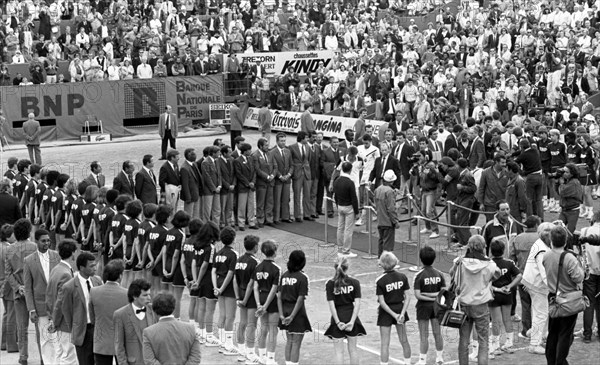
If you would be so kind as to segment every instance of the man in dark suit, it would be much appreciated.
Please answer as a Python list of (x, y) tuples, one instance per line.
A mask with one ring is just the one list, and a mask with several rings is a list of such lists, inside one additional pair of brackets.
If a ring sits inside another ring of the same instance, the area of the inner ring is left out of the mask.
[[(374, 183), (371, 187), (373, 191), (381, 184), (385, 171), (392, 170), (396, 175), (396, 176), (400, 175), (398, 160), (394, 156), (390, 155), (391, 149), (385, 144), (380, 147), (381, 156), (376, 159), (374, 167), (370, 174), (369, 178), (369, 182)], [(393, 185), (397, 185), (395, 181)], [(398, 186), (393, 186), (396, 188)]]
[[(338, 137), (334, 136), (330, 140), (330, 146), (322, 151), (321, 156), (321, 163), (323, 171), (324, 181), (324, 186), (327, 187), (327, 195), (330, 199), (332, 196), (332, 192), (328, 188), (330, 185), (332, 176), (334, 171), (340, 162), (341, 158), (339, 157), (345, 155), (345, 151), (339, 148), (339, 141)], [(327, 213), (329, 218), (333, 218), (333, 203), (331, 200), (327, 200)]]
[(165, 193), (165, 200), (166, 204), (172, 206), (173, 210), (173, 215), (177, 208), (181, 187), (179, 167), (178, 168), (179, 152), (176, 150), (169, 150), (167, 153), (167, 162), (163, 163), (159, 171), (159, 184), (161, 189), (161, 193)]
[(150, 203), (157, 204), (158, 202), (156, 183), (157, 185), (156, 177), (153, 171), (154, 164), (153, 155), (144, 155), (142, 162), (144, 166), (138, 172), (135, 177), (135, 194), (137, 198), (141, 200), (143, 204)]
[(88, 185), (95, 185), (99, 187), (100, 188), (105, 186), (105, 177), (102, 173), (102, 167), (98, 161), (93, 161), (90, 165), (91, 172), (89, 176), (84, 180)]
[(46, 307), (46, 300), (47, 284), (52, 270), (60, 261), (60, 257), (57, 252), (49, 249), (51, 241), (49, 232), (44, 229), (38, 229), (34, 236), (38, 250), (25, 258), (23, 269), (23, 277), (25, 289), (25, 296), (30, 319), (35, 325), (38, 348), (40, 351), (40, 358), (47, 364), (53, 364), (58, 362), (55, 355), (54, 345), (52, 342), (52, 337), (49, 331), (51, 319)]
[(181, 165), (180, 171), (181, 183), (181, 198), (184, 202), (184, 209), (192, 218), (200, 218), (200, 209), (201, 203), (200, 198), (200, 194), (202, 183), (200, 172), (195, 162), (197, 157), (194, 148), (189, 148), (184, 151), (184, 161)]
[(235, 146), (236, 141), (236, 137), (241, 137), (244, 123), (244, 116), (242, 112), (239, 107), (235, 104), (233, 104), (230, 109), (230, 130), (231, 146)]
[(60, 304), (66, 325), (71, 329), (71, 340), (75, 347), (79, 364), (95, 364), (93, 351), (94, 339), (94, 326), (90, 315), (89, 306), (91, 288), (97, 287), (102, 285), (102, 279), (95, 275), (96, 271), (96, 264), (94, 255), (89, 252), (82, 251), (76, 260), (76, 264), (78, 272), (74, 277), (64, 284), (59, 292), (57, 304)]
[[(408, 192), (410, 181), (410, 170), (412, 166), (411, 158), (415, 152), (413, 148), (410, 144), (406, 143), (406, 136), (404, 132), (398, 132), (396, 135), (396, 139), (398, 143), (392, 150), (391, 155), (395, 157), (398, 162), (398, 166), (400, 174), (400, 196), (404, 197)], [(407, 209), (403, 209), (402, 214), (406, 213)], [(403, 202), (404, 207), (404, 201)]]
[(160, 114), (159, 121), (158, 131), (162, 141), (161, 150), (161, 160), (167, 159), (167, 144), (169, 143), (171, 148), (176, 150), (176, 139), (178, 135), (178, 125), (177, 116), (173, 113), (170, 105), (167, 105), (164, 113)]
[(0, 210), (0, 227), (5, 224), (12, 224), (22, 217), (22, 213), (19, 202), (18, 198), (12, 195), (12, 182), (7, 178), (3, 178), (0, 182), (0, 207), (3, 207)]
[(442, 90), (438, 92), (436, 92), (435, 96), (436, 98), (443, 97), (451, 104), (449, 105), (454, 105), (456, 104), (456, 100), (454, 92), (448, 88), (448, 83), (444, 83), (443, 85), (442, 83)]
[(390, 122), (388, 128), (393, 131), (394, 135), (395, 136), (396, 136), (398, 132), (403, 132), (410, 128), (410, 124), (405, 117), (404, 111), (398, 110), (395, 115), (396, 115), (396, 119), (395, 120)]
[(308, 142), (307, 144), (310, 151), (310, 157), (309, 162), (311, 174), (310, 203), (310, 217), (317, 219), (318, 218), (317, 211), (322, 211), (322, 206), (318, 207), (317, 204), (318, 187), (321, 171), (321, 155), (322, 151), (320, 146), (316, 142), (316, 133), (308, 133)]
[(90, 291), (89, 310), (90, 318), (94, 329), (93, 344), (94, 359), (96, 365), (112, 365), (116, 354), (114, 341), (115, 337), (115, 326), (113, 317), (116, 310), (124, 306), (128, 303), (127, 296), (127, 289), (123, 288), (120, 284), (125, 266), (123, 260), (118, 259), (110, 261), (104, 268), (103, 273), (105, 284), (94, 288)]
[(127, 293), (129, 304), (126, 305), (114, 312), (114, 329), (115, 333), (114, 342), (115, 356), (117, 360), (117, 364), (140, 365), (144, 365), (143, 350), (143, 331), (157, 322), (156, 315), (150, 306), (151, 302), (151, 285), (146, 279), (136, 279), (129, 286)]
[(307, 144), (307, 134), (301, 131), (297, 135), (297, 143), (288, 147), (291, 153), (292, 165), (293, 169), (292, 176), (292, 187), (294, 194), (294, 213), (296, 222), (302, 222), (302, 219), (306, 220), (315, 221), (310, 215), (311, 210), (310, 203), (311, 176), (310, 161), (310, 150)]
[(133, 177), (133, 173), (135, 169), (133, 162), (129, 160), (125, 160), (122, 165), (122, 169), (113, 180), (113, 189), (118, 190), (120, 195), (124, 194), (129, 196), (135, 199), (135, 185)]
[(449, 150), (453, 148), (458, 149), (458, 138), (463, 129), (463, 128), (460, 124), (456, 124), (453, 128), (452, 132), (446, 139), (444, 145), (444, 156), (447, 156)]
[(273, 195), (274, 183), (276, 172), (276, 165), (273, 158), (269, 153), (269, 144), (268, 140), (264, 138), (259, 138), (257, 145), (257, 150), (252, 154), (252, 158), (256, 173), (256, 217), (259, 229), (265, 224), (273, 226)]
[(14, 297), (11, 286), (5, 282), (5, 259), (10, 245), (15, 242), (13, 234), (13, 225), (7, 224), (0, 227), (0, 298), (2, 298), (4, 313), (1, 313), (2, 317), (1, 334), (0, 333), (1, 343), (1, 350), (10, 353), (18, 352), (16, 324), (16, 315), (14, 307)]
[(220, 192), (222, 187), (220, 170), (217, 165), (217, 160), (219, 157), (220, 151), (219, 147), (213, 146), (208, 147), (208, 154), (201, 163), (202, 183), (202, 204), (201, 219), (205, 222), (212, 221), (218, 225), (220, 220), (221, 211), (220, 202)]
[(234, 168), (237, 185), (237, 213), (238, 227), (240, 231), (244, 231), (246, 219), (250, 229), (256, 229), (255, 208), (256, 174), (254, 164), (251, 159), (251, 145), (247, 143), (243, 143), (239, 146), (241, 155), (234, 162)]
[(46, 310), (52, 317), (52, 328), (48, 331), (55, 331), (56, 335), (54, 345), (56, 359), (56, 363), (61, 364), (72, 364), (77, 363), (76, 351), (71, 339), (70, 324), (66, 323), (62, 310), (62, 306), (58, 301), (59, 293), (65, 283), (74, 278), (73, 267), (75, 264), (75, 253), (77, 249), (76, 241), (68, 239), (59, 242), (57, 248), (61, 261), (51, 270), (46, 293)]
[(286, 147), (286, 134), (281, 132), (277, 134), (276, 139), (277, 146), (270, 151), (270, 155), (271, 155), (275, 164), (275, 175), (273, 213), (274, 224), (276, 224), (282, 221), (290, 223), (293, 221), (290, 218), (290, 206), (289, 206), (292, 171), (292, 166), (291, 153)]
[(228, 225), (234, 227), (236, 222), (233, 209), (234, 195), (236, 184), (237, 183), (233, 164), (233, 159), (231, 156), (232, 151), (230, 146), (225, 145), (221, 147), (221, 155), (218, 159), (218, 166), (220, 171), (222, 187), (220, 193), (220, 200), (221, 212), (220, 223), (221, 227)]
[(485, 152), (485, 148), (483, 140), (483, 129), (480, 125), (476, 125), (472, 127), (472, 132), (471, 132), (474, 136), (468, 158), (469, 163), (469, 167), (472, 171), (476, 168), (482, 168), (485, 161), (486, 161)]
[(14, 235), (17, 242), (8, 247), (5, 258), (5, 271), (7, 284), (11, 286), (14, 297), (14, 304), (16, 315), (17, 332), (19, 353), (19, 364), (27, 364), (28, 356), (28, 336), (27, 332), (29, 320), (29, 316), (26, 302), (24, 281), (23, 274), (24, 258), (37, 251), (37, 246), (29, 240), (31, 233), (32, 226), (29, 220), (25, 218), (21, 218), (14, 223)]
[(157, 315), (159, 319), (157, 323), (143, 330), (143, 349), (144, 363), (149, 364), (200, 364), (201, 359), (200, 344), (193, 325), (176, 320), (172, 315), (175, 308), (176, 299), (171, 293), (160, 293), (153, 299), (152, 309)]

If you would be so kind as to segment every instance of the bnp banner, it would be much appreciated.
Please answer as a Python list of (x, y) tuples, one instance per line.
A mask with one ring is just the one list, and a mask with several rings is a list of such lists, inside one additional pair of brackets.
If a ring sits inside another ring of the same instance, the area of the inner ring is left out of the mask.
[(3, 123), (1, 133), (10, 141), (23, 141), (22, 124), (32, 112), (42, 127), (42, 139), (78, 139), (83, 134), (86, 121), (90, 121), (92, 134), (95, 130), (95, 121), (102, 121), (104, 132), (117, 137), (149, 132), (157, 128), (160, 114), (164, 112), (166, 106), (170, 105), (178, 118), (181, 130), (195, 121), (209, 121), (209, 104), (223, 103), (223, 84), (222, 75), (173, 77), (136, 80), (51, 84), (23, 86), (0, 87), (0, 104), (7, 122)]
[[(335, 136), (344, 139), (344, 131), (348, 129), (353, 129), (357, 119), (336, 116), (317, 114), (312, 114), (316, 132), (322, 132), (324, 136), (328, 138)], [(272, 117), (271, 130), (276, 132), (297, 133), (300, 131), (300, 122), (302, 113), (288, 111), (270, 110)], [(258, 128), (258, 116), (259, 108), (248, 108), (244, 124), (245, 127), (254, 128)], [(366, 125), (374, 125), (374, 135), (378, 135), (380, 127), (385, 123), (384, 121), (366, 120)]]
[[(335, 52), (327, 50), (322, 51), (309, 51), (287, 52), (260, 53), (242, 54), (237, 55), (240, 63), (247, 59), (250, 65), (255, 65), (257, 60), (260, 60), (265, 69), (267, 76), (279, 76), (284, 75), (289, 67), (293, 67), (296, 73), (300, 75), (307, 75), (308, 72), (315, 72), (318, 68), (320, 62), (323, 62), (325, 67), (331, 64), (334, 56)], [(226, 69), (228, 59), (227, 55), (224, 55), (222, 65)]]

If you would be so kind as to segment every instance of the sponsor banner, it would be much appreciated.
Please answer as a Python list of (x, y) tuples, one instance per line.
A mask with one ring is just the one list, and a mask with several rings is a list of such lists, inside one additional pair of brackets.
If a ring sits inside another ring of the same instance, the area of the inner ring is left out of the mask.
[(210, 118), (210, 125), (221, 125), (230, 124), (230, 109), (234, 104), (229, 103), (227, 104), (210, 104), (209, 110)]
[(158, 127), (158, 116), (165, 111), (165, 105), (170, 105), (178, 118), (181, 130), (196, 120), (209, 120), (209, 105), (213, 103), (223, 103), (223, 75), (211, 75), (209, 76), (194, 76), (112, 81), (52, 84), (0, 87), (0, 104), (7, 122), (2, 125), (1, 133), (11, 142), (24, 140), (22, 125), (29, 113), (33, 113), (42, 126), (42, 140), (71, 139), (78, 139), (84, 134), (86, 121), (90, 121), (92, 134), (98, 132), (94, 120), (102, 121), (104, 133), (117, 137), (149, 132)]
[[(322, 51), (309, 51), (285, 52), (238, 54), (238, 59), (242, 62), (247, 59), (250, 65), (255, 65), (257, 60), (260, 60), (265, 69), (267, 76), (279, 76), (284, 75), (289, 67), (293, 67), (296, 72), (300, 75), (307, 75), (308, 72), (315, 72), (322, 60), (325, 67), (329, 66), (333, 59), (335, 52), (327, 50)], [(227, 55), (223, 55), (223, 64), (225, 71), (227, 64)]]
[[(316, 132), (322, 132), (324, 136), (328, 138), (336, 136), (344, 140), (344, 131), (347, 129), (353, 129), (357, 119), (335, 116), (319, 114), (312, 114)], [(288, 111), (270, 110), (273, 116), (271, 126), (272, 131), (291, 133), (298, 133), (300, 130), (301, 119), (302, 113)], [(244, 124), (245, 127), (254, 128), (258, 128), (258, 116), (259, 108), (248, 108)], [(379, 128), (386, 123), (384, 121), (366, 120), (366, 124), (375, 126), (373, 135), (377, 136), (379, 132)]]

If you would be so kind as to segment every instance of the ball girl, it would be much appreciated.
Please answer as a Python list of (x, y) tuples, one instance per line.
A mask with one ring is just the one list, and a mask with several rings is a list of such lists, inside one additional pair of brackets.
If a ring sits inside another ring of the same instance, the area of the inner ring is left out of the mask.
[(381, 365), (387, 365), (389, 360), (389, 350), (392, 324), (396, 327), (399, 339), (403, 349), (405, 363), (410, 365), (411, 353), (410, 345), (407, 339), (405, 324), (409, 319), (406, 311), (408, 307), (410, 299), (406, 294), (406, 290), (410, 289), (407, 277), (402, 273), (395, 270), (394, 269), (398, 262), (397, 256), (386, 250), (381, 256), (379, 262), (384, 271), (382, 275), (376, 279), (376, 294), (378, 298), (379, 305), (377, 323), (380, 328), (381, 347), (380, 360)]
[(163, 274), (162, 271), (162, 253), (165, 248), (165, 241), (168, 230), (166, 225), (172, 211), (172, 207), (168, 205), (159, 205), (155, 214), (156, 224), (151, 230), (148, 236), (148, 250), (147, 252), (149, 260), (146, 268), (150, 273), (151, 277), (150, 281), (152, 284), (152, 295), (154, 296), (161, 290), (167, 289), (167, 287), (163, 288), (161, 280)]
[(126, 214), (129, 218), (125, 224), (124, 229), (123, 259), (125, 264), (125, 270), (123, 274), (122, 286), (128, 288), (130, 283), (133, 281), (133, 270), (139, 261), (139, 259), (135, 248), (138, 244), (138, 232), (141, 222), (139, 217), (143, 210), (143, 203), (139, 200), (135, 200), (128, 203), (125, 210)]
[(188, 316), (191, 323), (196, 325), (196, 302), (198, 295), (198, 288), (193, 289), (192, 286), (194, 282), (194, 276), (192, 271), (192, 267), (196, 252), (196, 243), (198, 240), (198, 233), (203, 224), (201, 220), (196, 218), (196, 219), (191, 220), (188, 226), (188, 230), (190, 235), (183, 243), (181, 249), (181, 257), (179, 262), (185, 286), (190, 290), (190, 302), (188, 310)]
[(279, 328), (287, 332), (285, 355), (285, 361), (295, 365), (299, 363), (299, 353), (304, 336), (306, 332), (312, 332), (312, 328), (307, 315), (304, 302), (309, 290), (309, 280), (307, 275), (302, 271), (306, 264), (306, 260), (304, 252), (300, 250), (295, 250), (290, 254), (287, 266), (287, 271), (282, 275), (279, 288), (278, 301), (279, 315), (280, 319)]
[(224, 227), (220, 234), (220, 239), (224, 246), (215, 256), (214, 264), (212, 270), (212, 280), (214, 288), (214, 295), (218, 298), (219, 310), (219, 319), (218, 323), (220, 339), (222, 343), (222, 353), (227, 356), (237, 356), (239, 354), (233, 343), (233, 329), (236, 311), (237, 285), (234, 279), (235, 269), (238, 257), (237, 252), (231, 247), (235, 241), (236, 233), (234, 229), (230, 227)]
[(106, 216), (105, 212), (109, 211), (114, 212), (111, 208), (117, 195), (114, 193), (110, 194), (111, 202), (108, 202), (109, 198), (108, 189), (107, 187), (103, 187), (98, 190), (96, 202), (93, 212), (94, 241), (88, 243), (91, 247), (92, 252), (96, 255), (97, 271), (100, 274), (103, 270), (102, 251), (104, 239), (107, 231), (106, 226)]
[(138, 257), (141, 258), (136, 267), (138, 271), (135, 272), (134, 279), (139, 279), (144, 278), (150, 282), (152, 278), (151, 270), (146, 269), (149, 262), (148, 250), (149, 244), (149, 234), (156, 225), (154, 220), (158, 205), (151, 203), (146, 203), (143, 207), (144, 220), (140, 225), (138, 231), (138, 244), (136, 248), (138, 251)]
[(261, 246), (261, 251), (265, 257), (261, 263), (256, 268), (254, 276), (254, 297), (257, 304), (256, 317), (260, 318), (260, 325), (258, 343), (258, 353), (261, 364), (275, 364), (275, 352), (277, 341), (277, 337), (279, 313), (276, 296), (279, 284), (281, 269), (274, 261), (277, 253), (277, 246), (275, 242), (271, 240), (265, 240)]
[(66, 209), (66, 205), (65, 205), (67, 196), (65, 186), (70, 179), (69, 175), (65, 174), (60, 174), (57, 179), (56, 191), (54, 193), (51, 199), (52, 207), (52, 212), (50, 230), (55, 232), (57, 242), (60, 242), (65, 239), (65, 232), (66, 228), (65, 224), (67, 216)]
[(258, 261), (255, 256), (258, 250), (259, 238), (253, 235), (248, 235), (244, 237), (244, 247), (246, 251), (237, 261), (235, 273), (235, 278), (238, 288), (238, 293), (237, 306), (239, 307), (240, 319), (237, 331), (237, 345), (239, 353), (238, 361), (243, 362), (248, 361), (253, 364), (259, 360), (254, 350), (257, 319), (256, 314), (257, 304), (253, 293), (254, 281), (253, 275), (258, 264)]
[(86, 187), (84, 195), (84, 204), (81, 211), (81, 220), (78, 229), (79, 233), (82, 238), (82, 250), (91, 251), (93, 248), (93, 244), (95, 239), (94, 222), (94, 212), (96, 208), (96, 203), (98, 196), (99, 189), (96, 185), (91, 185)]
[(349, 262), (347, 257), (341, 256), (336, 263), (334, 267), (335, 271), (334, 277), (326, 283), (326, 295), (332, 317), (330, 325), (324, 334), (326, 336), (333, 340), (335, 353), (335, 364), (343, 364), (344, 344), (343, 339), (347, 339), (347, 343), (350, 360), (350, 364), (358, 364), (357, 337), (366, 335), (366, 331), (358, 317), (359, 309), (360, 311), (361, 291), (360, 282), (356, 279), (349, 277), (347, 273), (349, 266)]
[(212, 268), (216, 251), (214, 245), (219, 238), (220, 232), (218, 227), (213, 221), (207, 221), (199, 230), (195, 244), (195, 255), (192, 264), (193, 283), (191, 287), (193, 294), (197, 293), (195, 318), (199, 325), (200, 339), (200, 343), (205, 343), (207, 347), (216, 347), (220, 346), (220, 341), (213, 333), (213, 320), (217, 299), (214, 293), (214, 287), (212, 283)]
[(125, 212), (126, 205), (133, 199), (127, 195), (119, 195), (115, 201), (115, 208), (117, 212), (114, 216), (109, 228), (110, 229), (109, 238), (109, 244), (107, 256), (104, 261), (106, 262), (110, 259), (119, 258), (123, 258), (123, 251), (124, 231), (125, 225), (129, 218)]
[(176, 297), (176, 306), (173, 314), (176, 318), (180, 318), (181, 300), (185, 285), (184, 279), (181, 270), (180, 263), (181, 247), (184, 241), (185, 237), (184, 229), (189, 225), (190, 215), (184, 211), (177, 211), (171, 221), (173, 226), (167, 233), (165, 240), (165, 248), (162, 252), (163, 256), (162, 259), (163, 273), (162, 284), (169, 284), (169, 291)]

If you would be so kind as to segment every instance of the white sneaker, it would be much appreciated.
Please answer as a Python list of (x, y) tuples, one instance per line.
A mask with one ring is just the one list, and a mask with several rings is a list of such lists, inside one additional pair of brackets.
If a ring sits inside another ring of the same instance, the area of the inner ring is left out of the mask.
[(355, 224), (356, 226), (360, 226), (364, 224), (363, 223), (362, 218), (358, 218), (360, 219), (356, 220)]
[(248, 357), (244, 354), (243, 354), (240, 352), (237, 359), (238, 362), (246, 362), (247, 358)]
[(418, 359), (420, 360), (414, 364), (416, 365), (426, 365), (426, 360), (422, 359)]
[(478, 351), (476, 351), (472, 352), (469, 356), (469, 360), (471, 361), (475, 361), (475, 363), (478, 359)]
[(260, 363), (259, 358), (255, 353), (252, 353), (248, 355), (247, 354), (245, 364), (248, 365), (256, 365)]
[(543, 355), (545, 355), (545, 351), (544, 347), (540, 346), (531, 346), (528, 348), (528, 352), (532, 354)]
[(515, 352), (515, 349), (512, 344), (506, 345), (506, 344), (502, 346), (499, 349), (503, 351), (511, 354)]
[(439, 233), (435, 232), (433, 232), (429, 237), (430, 239), (434, 239), (439, 237)]
[(436, 365), (442, 365), (444, 362), (443, 358), (441, 357), (437, 358), (436, 359)]
[(224, 346), (223, 355), (228, 356), (236, 356), (240, 355), (240, 353), (238, 349), (234, 346), (229, 347), (229, 346), (225, 347)]
[(214, 335), (210, 334), (206, 336), (205, 343), (206, 347), (217, 347), (221, 346), (221, 343)]
[(344, 255), (348, 258), (353, 258), (357, 257), (357, 254), (352, 252), (349, 252)]
[(511, 317), (511, 318), (513, 322), (519, 322), (521, 321), (521, 317), (517, 314), (516, 314)]
[(430, 229), (424, 228), (419, 232), (422, 234), (429, 233), (432, 231), (428, 230)]

